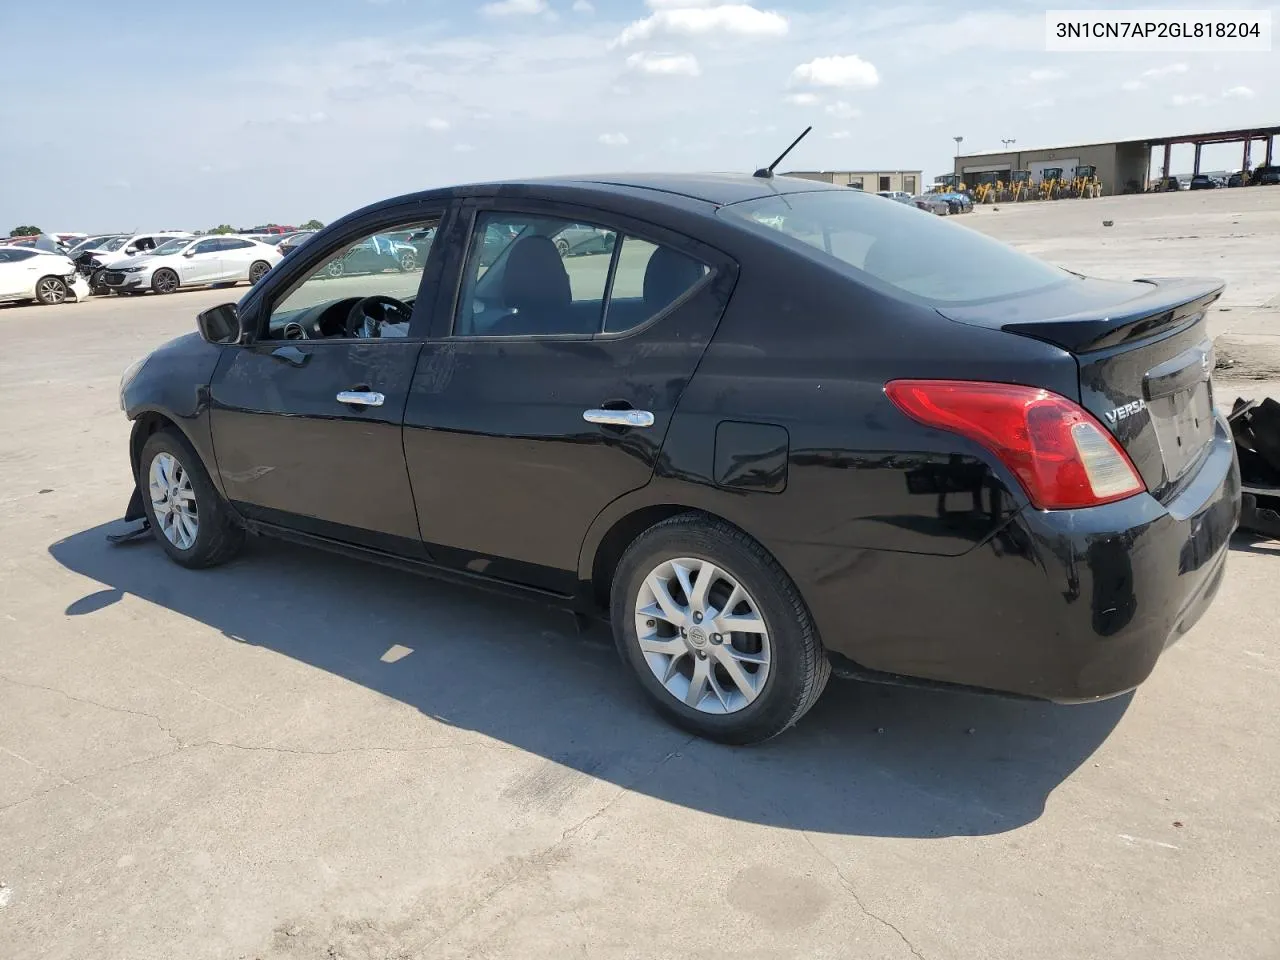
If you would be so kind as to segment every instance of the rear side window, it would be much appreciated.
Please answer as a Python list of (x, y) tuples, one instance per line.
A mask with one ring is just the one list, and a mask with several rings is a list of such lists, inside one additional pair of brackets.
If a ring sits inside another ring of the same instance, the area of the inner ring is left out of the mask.
[(803, 243), (927, 303), (938, 304), (972, 303), (1009, 297), (1063, 283), (1073, 275), (971, 229), (906, 204), (884, 202), (881, 198), (850, 191), (818, 191), (775, 195), (721, 207), (720, 215), (736, 217), (795, 242)]
[(454, 331), (456, 336), (589, 336), (621, 333), (645, 323), (683, 296), (709, 272), (705, 265), (677, 251), (604, 226), (549, 216), (482, 213), (475, 222)]
[(0, 262), (19, 262), (30, 258), (36, 255), (34, 251), (19, 249), (11, 249), (0, 251)]

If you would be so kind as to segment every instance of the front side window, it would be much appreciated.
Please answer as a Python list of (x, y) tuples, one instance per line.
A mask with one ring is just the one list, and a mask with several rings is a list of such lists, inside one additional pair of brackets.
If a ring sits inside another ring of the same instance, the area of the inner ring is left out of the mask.
[(774, 231), (793, 242), (801, 242), (904, 292), (931, 304), (957, 304), (1009, 297), (1067, 282), (1072, 275), (967, 227), (931, 215), (926, 216), (912, 205), (882, 202), (879, 198), (849, 191), (818, 191), (769, 196), (728, 205), (718, 211), (721, 216), (740, 218), (760, 228)]
[(167, 241), (156, 248), (155, 255), (167, 255), (179, 253), (192, 243), (191, 239), (188, 238), (184, 239), (175, 239)]
[[(299, 328), (307, 339), (389, 337), (406, 336), (430, 247), (430, 240), (408, 242), (391, 238), (389, 230), (364, 236), (314, 263), (306, 276), (274, 304), (268, 323), (268, 337), (295, 337)], [(439, 218), (414, 222), (394, 231), (434, 232)]]
[(485, 213), (476, 217), (454, 331), (457, 336), (589, 336), (627, 331), (656, 316), (698, 283), (709, 271), (705, 265), (676, 251), (607, 227), (551, 216)]

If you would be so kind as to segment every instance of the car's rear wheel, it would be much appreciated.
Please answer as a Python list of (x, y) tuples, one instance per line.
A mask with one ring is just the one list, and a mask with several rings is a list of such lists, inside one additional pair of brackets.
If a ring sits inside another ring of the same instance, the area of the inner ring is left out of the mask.
[(175, 562), (190, 568), (212, 567), (230, 560), (243, 547), (244, 533), (215, 488), (199, 457), (186, 439), (173, 428), (165, 428), (151, 435), (143, 446), (139, 463), (139, 483), (142, 488), (144, 508), (156, 539)]
[(68, 295), (68, 289), (65, 282), (61, 278), (54, 276), (47, 276), (42, 278), (37, 282), (35, 290), (37, 302), (43, 305), (51, 305), (66, 302)]
[(179, 288), (179, 278), (175, 272), (167, 268), (161, 268), (153, 274), (151, 287), (158, 294), (171, 294)]
[(345, 266), (343, 260), (334, 260), (327, 265), (326, 270), (328, 276), (335, 279), (343, 276), (345, 272)]
[(256, 261), (250, 265), (248, 276), (248, 280), (251, 285), (255, 285), (271, 270), (271, 265), (264, 261)]
[(830, 665), (807, 608), (792, 581), (765, 549), (742, 532), (722, 522), (695, 512), (669, 519), (647, 530), (628, 548), (619, 565), (611, 589), (611, 620), (618, 649), (656, 708), (672, 722), (697, 735), (724, 743), (745, 744), (766, 740), (789, 728), (814, 705), (830, 677)]
[(399, 256), (398, 261), (401, 271), (408, 272), (416, 269), (418, 262), (416, 253), (409, 251), (404, 251)]
[(568, 241), (564, 238), (557, 238), (555, 244), (557, 251), (563, 259), (569, 255), (570, 247)]

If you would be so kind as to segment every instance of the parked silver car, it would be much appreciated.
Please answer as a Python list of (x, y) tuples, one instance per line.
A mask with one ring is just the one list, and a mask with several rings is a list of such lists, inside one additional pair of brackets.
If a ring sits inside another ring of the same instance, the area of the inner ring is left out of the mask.
[(283, 257), (274, 246), (239, 236), (173, 238), (150, 253), (110, 262), (102, 272), (102, 281), (114, 293), (142, 293), (149, 290), (162, 294), (173, 293), (181, 287), (243, 282), (256, 283)]

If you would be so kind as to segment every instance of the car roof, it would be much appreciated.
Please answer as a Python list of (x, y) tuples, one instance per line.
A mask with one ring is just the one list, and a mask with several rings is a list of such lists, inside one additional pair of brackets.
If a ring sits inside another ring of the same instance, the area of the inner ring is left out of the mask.
[(767, 178), (740, 173), (616, 173), (550, 177), (467, 185), (462, 189), (554, 186), (591, 189), (617, 193), (660, 192), (706, 202), (719, 206), (777, 194), (814, 191), (826, 189), (848, 191), (848, 187), (825, 182), (777, 175)]

